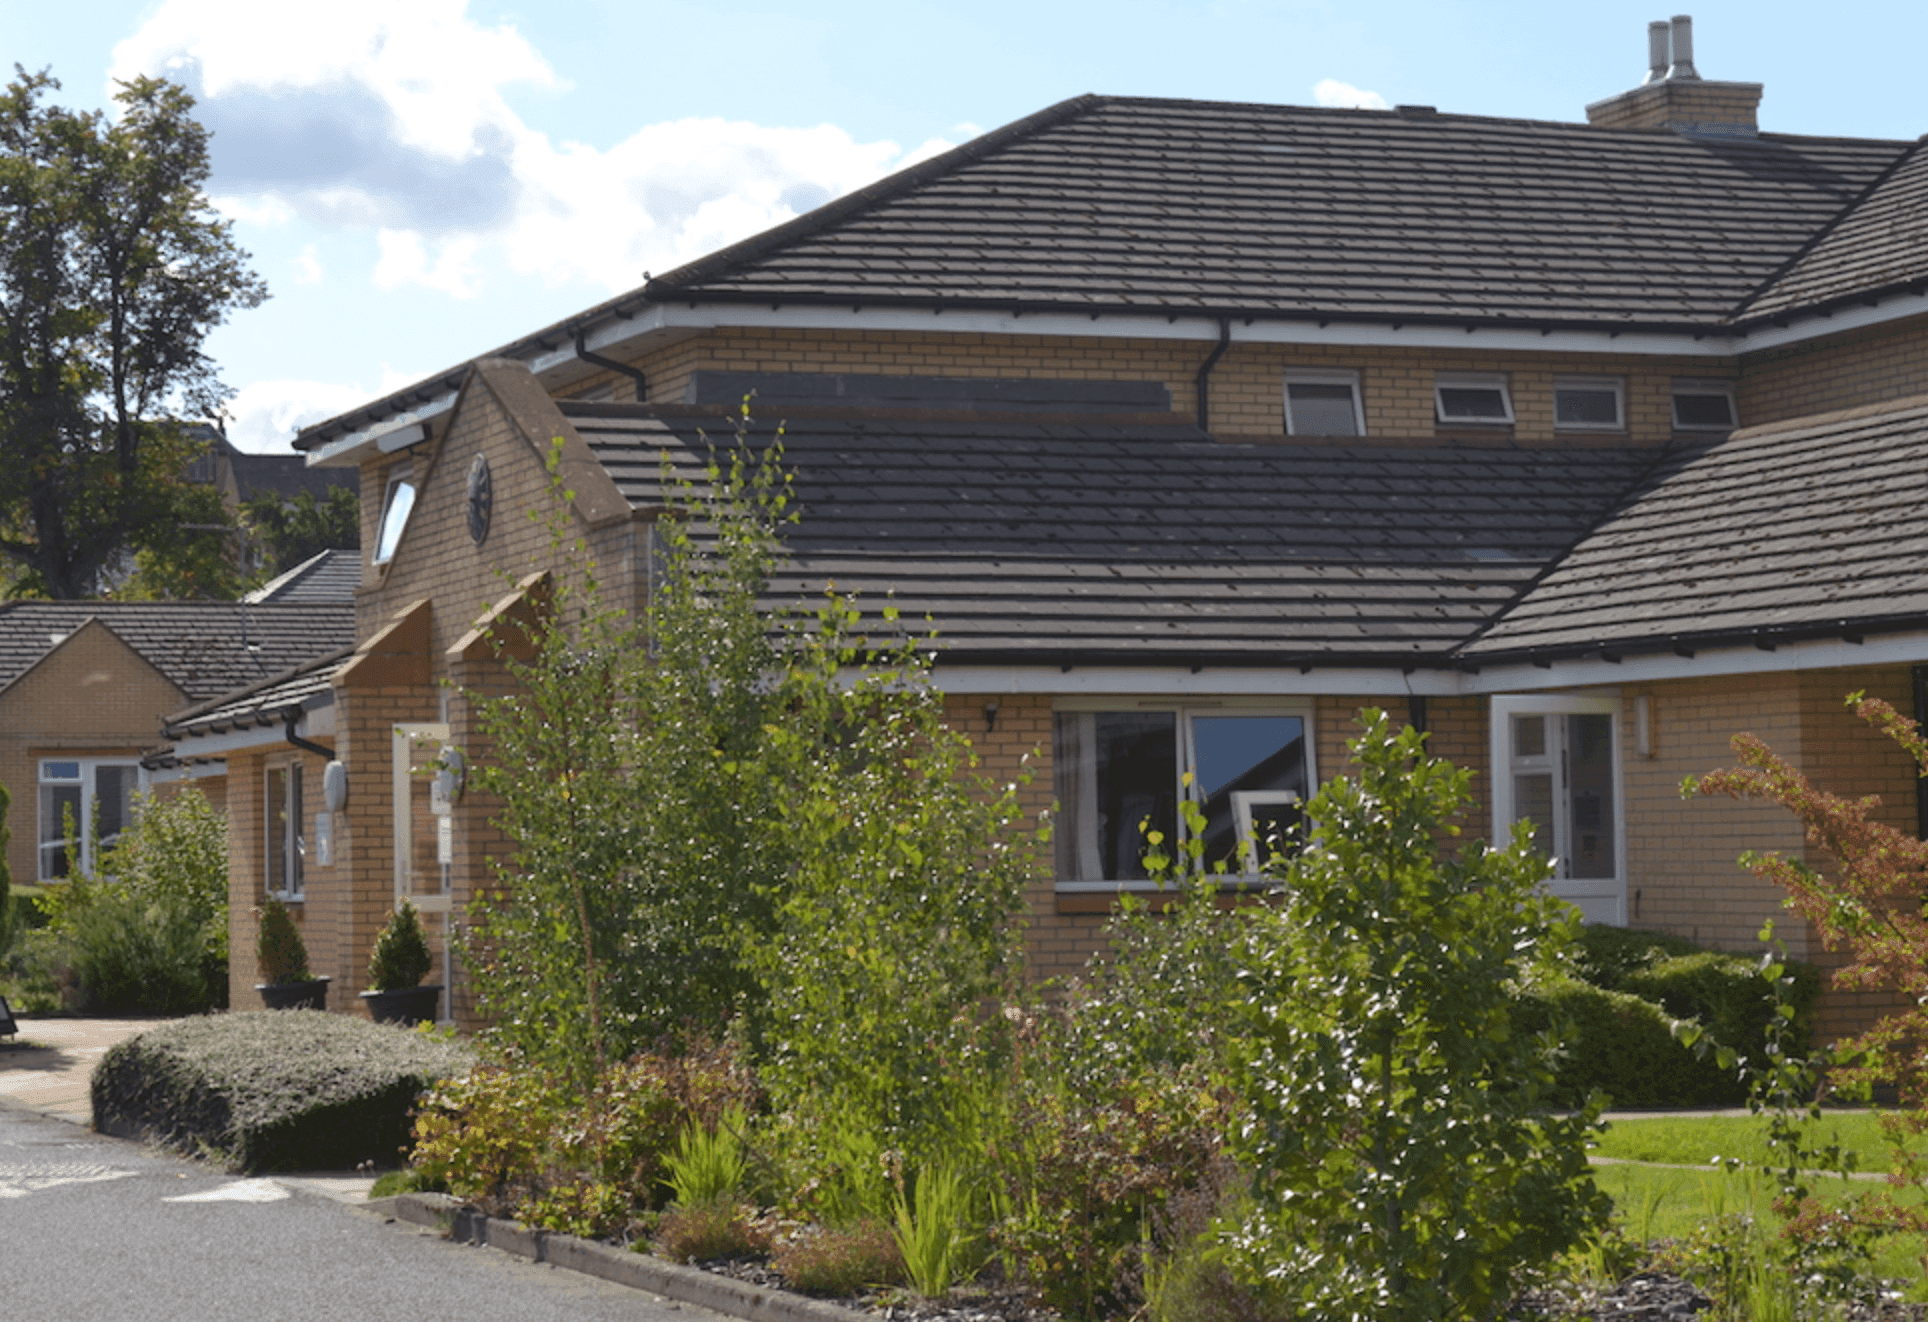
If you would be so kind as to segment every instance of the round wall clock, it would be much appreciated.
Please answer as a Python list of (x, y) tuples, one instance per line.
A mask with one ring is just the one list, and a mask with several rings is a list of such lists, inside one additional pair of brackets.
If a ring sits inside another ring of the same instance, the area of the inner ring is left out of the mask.
[(472, 540), (479, 545), (485, 540), (490, 527), (493, 504), (492, 478), (486, 456), (477, 453), (472, 462), (467, 477), (467, 525)]

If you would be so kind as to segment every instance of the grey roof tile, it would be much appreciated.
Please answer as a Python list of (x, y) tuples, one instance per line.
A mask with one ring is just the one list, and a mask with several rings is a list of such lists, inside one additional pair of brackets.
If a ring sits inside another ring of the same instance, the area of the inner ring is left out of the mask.
[[(756, 238), (650, 282), (648, 297), (873, 303), (899, 300), (1032, 306), (1181, 308), (1304, 317), (1320, 315), (1710, 326), (1727, 322), (1832, 225), (1839, 238), (1810, 254), (1816, 273), (1789, 272), (1793, 298), (1854, 281), (1881, 221), (1835, 226), (1842, 215), (1912, 144), (1771, 136), (1730, 140), (1452, 115), (1407, 119), (1394, 113), (1090, 96), (1067, 103)], [(1894, 197), (1873, 197), (1894, 214), (1916, 196), (1898, 184)]]
[(1681, 639), (1859, 629), (1882, 621), (1928, 620), (1928, 531), (1921, 522), (1928, 505), (1928, 398), (1920, 398), (1762, 427), (1681, 451), (1463, 652), (1473, 659), (1510, 653), (1658, 647)]
[(293, 665), (353, 641), (353, 605), (263, 604), (220, 602), (164, 603), (93, 601), (60, 602), (23, 600), (0, 604), (0, 689), (12, 684), (57, 644), (91, 619), (97, 619), (193, 699), (210, 698), (280, 672)]
[[(1302, 657), (1373, 659), (1439, 658), (1475, 633), (1620, 499), (1653, 457), (1609, 448), (1560, 450), (1419, 443), (1323, 445), (1215, 442), (1186, 425), (873, 415), (788, 419), (783, 457), (793, 469), (801, 521), (785, 535), (790, 559), (772, 585), (773, 600), (810, 600), (832, 581), (875, 618), (887, 601), (913, 621), (931, 618), (947, 655), (960, 659), (1270, 661)], [(700, 410), (564, 403), (561, 407), (633, 504), (650, 507), (665, 500), (663, 473), (694, 480), (707, 456), (706, 437), (730, 440), (731, 422)], [(755, 443), (768, 443), (771, 426), (752, 427)]]

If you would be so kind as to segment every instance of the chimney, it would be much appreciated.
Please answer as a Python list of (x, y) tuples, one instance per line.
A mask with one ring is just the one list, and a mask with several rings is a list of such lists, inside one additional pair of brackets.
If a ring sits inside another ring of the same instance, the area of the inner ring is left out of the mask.
[(1595, 127), (1614, 129), (1667, 129), (1693, 136), (1744, 137), (1758, 134), (1756, 114), (1763, 89), (1761, 84), (1713, 81), (1701, 78), (1693, 63), (1693, 31), (1691, 15), (1677, 15), (1670, 21), (1655, 21), (1648, 25), (1649, 70), (1641, 86), (1586, 107), (1588, 122)]

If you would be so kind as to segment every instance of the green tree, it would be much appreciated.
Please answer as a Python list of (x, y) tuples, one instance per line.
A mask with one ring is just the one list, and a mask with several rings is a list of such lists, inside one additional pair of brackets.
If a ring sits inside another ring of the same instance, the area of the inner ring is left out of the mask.
[(7, 859), (8, 845), (10, 841), (10, 828), (8, 821), (11, 797), (4, 785), (0, 785), (0, 956), (4, 956), (11, 946), (13, 935), (13, 913), (11, 891), (11, 872)]
[(1278, 908), (1254, 921), (1242, 982), (1247, 1047), (1234, 1079), (1251, 1116), (1233, 1145), (1253, 1179), (1254, 1209), (1231, 1239), (1240, 1259), (1299, 1315), (1376, 1322), (1441, 1322), (1488, 1317), (1510, 1295), (1523, 1268), (1548, 1262), (1604, 1224), (1608, 1204), (1589, 1176), (1585, 1140), (1597, 1123), (1597, 1103), (1565, 1118), (1549, 1114), (1556, 1040), (1515, 1029), (1512, 992), (1578, 931), (1573, 909), (1543, 891), (1549, 868), (1523, 827), (1504, 850), (1476, 843), (1452, 859), (1440, 856), (1454, 816), (1471, 802), (1469, 773), (1425, 754), (1424, 737), (1408, 729), (1394, 736), (1384, 712), (1367, 711), (1353, 749), (1357, 774), (1329, 781), (1306, 807), (1312, 833), (1284, 870)]
[(205, 337), (233, 310), (258, 305), (266, 292), (202, 192), (208, 175), (207, 132), (191, 117), (192, 99), (182, 88), (161, 80), (138, 77), (119, 86), (117, 118), (47, 105), (57, 80), (16, 67), (16, 77), (0, 95), (0, 458), (0, 553), (26, 567), (33, 586), (58, 599), (97, 592), (104, 573), (124, 554), (174, 555), (196, 512), (184, 506), (183, 451), (174, 418), (214, 416), (226, 395), (204, 350)]
[(271, 576), (284, 573), (325, 550), (359, 549), (360, 505), (356, 492), (342, 485), (330, 489), (325, 499), (318, 501), (311, 491), (303, 491), (291, 498), (268, 492), (242, 503), (242, 516), (252, 535), (263, 545), (267, 553), (267, 571)]

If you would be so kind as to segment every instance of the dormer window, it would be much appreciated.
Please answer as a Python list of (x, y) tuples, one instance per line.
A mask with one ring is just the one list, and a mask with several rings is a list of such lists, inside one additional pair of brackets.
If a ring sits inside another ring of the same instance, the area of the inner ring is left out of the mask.
[(415, 501), (416, 489), (413, 481), (403, 474), (399, 473), (390, 478), (386, 489), (373, 560), (375, 565), (387, 564), (393, 557)]
[(1731, 431), (1738, 423), (1731, 382), (1721, 381), (1675, 381), (1672, 395), (1673, 423), (1675, 430), (1694, 431)]
[(1363, 411), (1360, 402), (1357, 372), (1322, 372), (1293, 370), (1286, 373), (1284, 387), (1285, 430), (1289, 435), (1312, 436), (1356, 436), (1364, 434)]
[(1609, 377), (1556, 377), (1554, 382), (1555, 426), (1561, 430), (1619, 431), (1624, 428), (1624, 388), (1621, 379)]
[(1435, 392), (1437, 421), (1444, 424), (1509, 425), (1515, 421), (1506, 379), (1502, 374), (1475, 374), (1441, 373), (1436, 376)]

